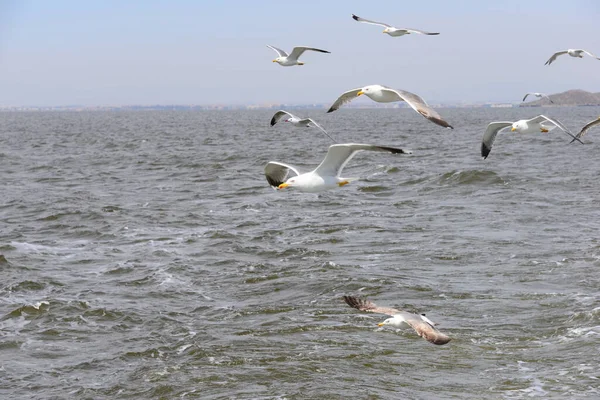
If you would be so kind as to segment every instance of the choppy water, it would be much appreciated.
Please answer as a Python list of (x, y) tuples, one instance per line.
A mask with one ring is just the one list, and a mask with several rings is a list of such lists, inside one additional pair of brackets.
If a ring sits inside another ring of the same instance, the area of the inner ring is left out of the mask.
[[(271, 112), (0, 113), (0, 164), (3, 188), (0, 194), (0, 271), (0, 397), (20, 399), (99, 398), (303, 399), (307, 398), (442, 399), (596, 398), (600, 396), (600, 242), (598, 131), (589, 131), (585, 146), (573, 144), (560, 132), (530, 136), (500, 135), (488, 160), (479, 158), (480, 138), (488, 122), (532, 117), (543, 111), (558, 118), (574, 130), (600, 114), (599, 108), (558, 108), (554, 109), (443, 109), (439, 111), (457, 128), (452, 132), (429, 123), (411, 110), (297, 111), (315, 118), (341, 142), (361, 142), (406, 147), (415, 151), (412, 156), (360, 153), (348, 166), (344, 175), (363, 177), (339, 190), (318, 195), (271, 190), (261, 172), (268, 160), (287, 162), (307, 170), (320, 162), (330, 142), (317, 131), (286, 126), (267, 127)], [(378, 303), (426, 313), (453, 341), (444, 346), (434, 346), (407, 330), (377, 329), (384, 316), (361, 314), (340, 300), (344, 294), (367, 296)]]

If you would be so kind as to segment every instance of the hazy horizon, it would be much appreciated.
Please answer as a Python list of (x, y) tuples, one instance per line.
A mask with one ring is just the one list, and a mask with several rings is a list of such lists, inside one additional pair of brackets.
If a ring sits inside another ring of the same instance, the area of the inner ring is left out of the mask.
[[(518, 102), (526, 92), (557, 93), (572, 89), (600, 92), (600, 61), (586, 56), (582, 59), (563, 56), (550, 66), (543, 65), (554, 52), (570, 48), (582, 48), (600, 56), (600, 38), (596, 22), (600, 13), (600, 3), (590, 0), (572, 1), (510, 1), (490, 4), (471, 0), (458, 3), (435, 1), (400, 4), (392, 1), (368, 3), (358, 1), (285, 3), (271, 1), (202, 3), (190, 1), (116, 2), (33, 1), (21, 2), (9, 0), (0, 4), (0, 106), (80, 106), (175, 104), (323, 104), (332, 102), (342, 93), (350, 89), (376, 83), (417, 93), (432, 103)], [(306, 52), (303, 57), (304, 66), (283, 67), (271, 62), (275, 55), (267, 43), (288, 51), (294, 46), (305, 45), (330, 50), (331, 54)], [(440, 32), (438, 36), (411, 35), (393, 38), (383, 34), (381, 27), (355, 22), (352, 14), (397, 26)]]

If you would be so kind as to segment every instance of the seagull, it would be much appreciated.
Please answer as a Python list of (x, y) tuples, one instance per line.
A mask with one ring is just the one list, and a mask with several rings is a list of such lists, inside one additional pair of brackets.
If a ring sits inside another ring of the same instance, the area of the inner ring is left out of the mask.
[(361, 311), (384, 314), (392, 316), (377, 325), (381, 327), (387, 325), (397, 328), (403, 328), (412, 327), (418, 335), (430, 342), (437, 345), (443, 345), (449, 342), (451, 338), (437, 330), (434, 323), (427, 318), (422, 314), (416, 314), (388, 307), (380, 307), (370, 301), (350, 296), (343, 296), (343, 298), (348, 305)]
[[(282, 163), (271, 161), (265, 167), (265, 175), (268, 182), (274, 189), (295, 188), (303, 192), (309, 192), (314, 193), (323, 191), (337, 187), (341, 187), (349, 183), (354, 179), (340, 177), (341, 171), (357, 152), (364, 150), (369, 151), (387, 152), (394, 154), (412, 154), (411, 151), (398, 148), (365, 144), (348, 143), (346, 144), (335, 144), (330, 146), (325, 158), (317, 168), (310, 172), (300, 174), (296, 168)], [(288, 179), (290, 170), (296, 175)]]
[(323, 132), (327, 136), (335, 143), (335, 140), (316, 122), (310, 118), (306, 118), (302, 119), (284, 110), (280, 110), (275, 113), (270, 122), (270, 125), (273, 126), (280, 121), (283, 116), (286, 115), (290, 117), (283, 121), (291, 123), (294, 127), (312, 127), (313, 125)]
[(582, 52), (583, 53), (584, 53), (591, 57), (595, 58), (599, 60), (600, 60), (600, 58), (589, 52), (585, 50), (581, 49), (567, 49), (569, 50), (560, 51), (553, 54), (548, 60), (545, 64), (545, 65), (549, 65), (556, 60), (557, 57), (561, 55), (567, 54), (571, 56), (572, 57), (583, 58)]
[(328, 51), (315, 48), (305, 47), (294, 47), (291, 53), (289, 54), (282, 50), (273, 46), (268, 45), (266, 46), (272, 49), (278, 53), (278, 57), (272, 61), (277, 63), (282, 66), (304, 65), (304, 63), (297, 60), (307, 50), (320, 52), (325, 53), (331, 53)]
[(358, 88), (347, 91), (340, 96), (329, 109), (327, 113), (333, 112), (338, 109), (344, 104), (349, 102), (359, 96), (364, 94), (371, 99), (377, 102), (384, 103), (400, 101), (405, 101), (412, 108), (426, 118), (436, 124), (448, 128), (453, 129), (453, 127), (447, 122), (433, 109), (429, 107), (424, 99), (417, 95), (406, 91), (393, 89), (380, 85), (370, 85), (362, 88)]
[(547, 98), (550, 102), (554, 104), (554, 103), (546, 94), (542, 93), (534, 92), (530, 92), (532, 93), (528, 93), (524, 96), (522, 101), (524, 102), (529, 95), (536, 96), (534, 97), (543, 98), (541, 97)]
[(387, 33), (390, 36), (395, 37), (402, 36), (408, 34), (414, 33), (428, 35), (438, 35), (440, 34), (435, 32), (433, 33), (420, 30), (404, 28), (397, 28), (387, 24), (379, 22), (371, 21), (357, 16), (352, 13), (352, 18), (357, 21), (369, 24), (377, 25), (385, 27), (383, 33)]
[(589, 129), (595, 126), (600, 124), (600, 117), (586, 124), (575, 137), (570, 143), (573, 143), (577, 138), (577, 140), (585, 135)]
[(497, 122), (491, 122), (487, 127), (482, 139), (481, 150), (481, 154), (484, 159), (488, 157), (497, 134), (503, 129), (511, 125), (511, 131), (521, 133), (532, 133), (541, 132), (546, 133), (557, 127), (577, 141), (582, 142), (571, 133), (569, 129), (564, 126), (560, 121), (543, 115), (540, 115), (528, 120), (521, 120), (514, 122), (503, 121)]

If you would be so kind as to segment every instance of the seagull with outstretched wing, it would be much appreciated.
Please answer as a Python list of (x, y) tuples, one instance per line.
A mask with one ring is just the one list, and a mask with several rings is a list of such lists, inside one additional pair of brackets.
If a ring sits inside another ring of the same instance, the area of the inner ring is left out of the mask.
[(324, 53), (331, 53), (325, 50), (314, 48), (301, 46), (299, 47), (294, 47), (292, 51), (289, 55), (285, 51), (270, 45), (266, 45), (279, 55), (272, 61), (277, 63), (282, 66), (287, 66), (304, 65), (304, 62), (299, 61), (298, 58), (306, 51), (312, 51)]
[(320, 130), (334, 142), (336, 141), (328, 134), (326, 130), (315, 121), (311, 118), (300, 118), (294, 115), (287, 111), (283, 110), (278, 110), (273, 116), (270, 122), (270, 125), (273, 126), (281, 120), (285, 116), (290, 117), (283, 121), (291, 123), (294, 127), (310, 127), (314, 126)]
[(453, 127), (440, 116), (434, 109), (430, 107), (423, 98), (413, 93), (403, 90), (398, 90), (380, 85), (370, 85), (362, 88), (358, 88), (350, 90), (340, 95), (327, 112), (329, 113), (337, 110), (343, 105), (364, 94), (372, 100), (382, 103), (404, 101), (413, 109), (432, 122), (443, 127), (453, 129)]
[(427, 35), (439, 35), (439, 32), (428, 32), (420, 30), (407, 28), (397, 28), (387, 24), (379, 22), (368, 20), (357, 16), (352, 13), (352, 18), (356, 21), (368, 24), (382, 26), (385, 28), (383, 32), (393, 37), (397, 37), (413, 33)]
[[(349, 178), (344, 178), (340, 176), (341, 172), (348, 162), (360, 151), (368, 151), (385, 152), (395, 154), (411, 154), (411, 151), (399, 148), (366, 144), (346, 143), (348, 144), (335, 144), (330, 146), (325, 158), (317, 168), (312, 171), (306, 173), (300, 174), (297, 169), (289, 165), (278, 162), (271, 161), (266, 165), (264, 170), (267, 181), (274, 189), (294, 188), (303, 192), (311, 192), (315, 193), (346, 185), (353, 179)], [(288, 177), (291, 171), (295, 176)]]
[(438, 345), (444, 345), (451, 341), (451, 338), (438, 330), (433, 322), (427, 318), (422, 314), (416, 314), (389, 307), (381, 307), (367, 300), (349, 296), (343, 296), (344, 301), (350, 306), (361, 311), (390, 315), (393, 318), (389, 318), (378, 324), (378, 326), (391, 326), (397, 328), (406, 328), (410, 327), (414, 329), (417, 334), (431, 343)]

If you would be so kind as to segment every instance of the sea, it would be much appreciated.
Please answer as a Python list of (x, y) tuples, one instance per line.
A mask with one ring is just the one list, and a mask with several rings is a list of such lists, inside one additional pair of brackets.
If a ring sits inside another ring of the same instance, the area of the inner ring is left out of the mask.
[[(559, 399), (600, 398), (600, 129), (591, 129), (579, 145), (557, 129), (545, 134), (500, 133), (487, 160), (480, 156), (481, 139), (489, 121), (512, 121), (544, 114), (558, 119), (574, 132), (600, 115), (600, 107), (462, 108), (437, 110), (455, 129), (438, 127), (410, 109), (392, 109), (290, 110), (318, 121), (340, 143), (364, 143), (412, 149), (413, 155), (359, 152), (341, 174), (358, 179), (341, 188), (317, 194), (270, 188), (262, 172), (268, 161), (279, 161), (309, 172), (324, 158), (331, 141), (317, 129), (297, 128), (285, 123), (269, 126), (273, 110), (226, 111), (0, 112), (0, 399)], [(343, 295), (359, 296), (381, 305), (424, 314), (453, 340), (444, 346), (432, 345), (410, 329), (378, 328), (386, 316), (361, 312), (344, 304)]]

